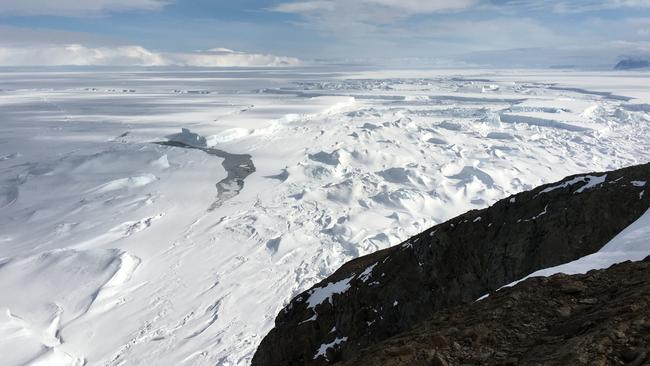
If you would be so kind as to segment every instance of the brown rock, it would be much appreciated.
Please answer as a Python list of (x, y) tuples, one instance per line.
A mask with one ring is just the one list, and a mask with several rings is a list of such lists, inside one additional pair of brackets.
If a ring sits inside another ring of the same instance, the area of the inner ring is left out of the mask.
[(646, 350), (642, 350), (644, 351), (639, 352), (637, 356), (633, 361), (629, 362), (626, 366), (639, 366), (644, 365), (645, 360), (647, 359), (648, 353)]
[(430, 340), (431, 345), (436, 348), (445, 348), (449, 347), (449, 345), (448, 341), (445, 337), (438, 335), (434, 335)]
[(572, 312), (570, 307), (568, 306), (565, 306), (558, 308), (556, 311), (559, 316), (563, 318), (567, 318), (570, 317)]
[[(382, 357), (393, 342), (410, 342), (414, 354), (423, 350), (434, 349), (439, 340), (436, 335), (452, 327), (459, 330), (444, 338), (452, 347), (437, 349), (436, 355), (451, 365), (550, 365), (602, 366), (621, 365), (643, 366), (650, 362), (647, 351), (650, 347), (650, 337), (643, 326), (645, 319), (643, 312), (629, 313), (623, 311), (629, 303), (650, 300), (650, 283), (644, 283), (630, 288), (618, 298), (600, 302), (598, 307), (587, 305), (579, 312), (573, 312), (566, 318), (558, 317), (545, 299), (556, 298), (560, 304), (572, 300), (574, 295), (562, 293), (561, 286), (541, 285), (532, 279), (523, 282), (512, 288), (520, 294), (520, 303), (497, 319), (483, 319), (480, 314), (489, 313), (506, 302), (506, 294), (496, 293), (483, 301), (470, 303), (442, 311), (411, 331), (399, 335), (394, 341), (390, 338), (371, 347), (345, 361), (339, 366), (415, 366), (419, 364), (406, 360), (403, 354), (400, 359)], [(619, 285), (624, 279), (650, 277), (650, 263), (636, 262), (597, 271), (592, 271), (587, 275), (567, 276), (560, 280), (568, 283), (579, 278), (594, 296), (600, 297)], [(480, 335), (465, 348), (458, 344), (472, 334)], [(634, 349), (627, 347), (634, 343)]]
[(634, 361), (638, 356), (640, 352), (638, 350), (631, 348), (625, 348), (621, 353), (620, 355), (623, 361), (627, 363)]
[(431, 361), (431, 366), (448, 366), (448, 363), (440, 356), (436, 354), (437, 355), (434, 355)]
[(578, 301), (580, 304), (593, 305), (597, 304), (599, 301), (598, 299), (594, 298), (584, 298), (586, 299), (581, 299)]
[(572, 295), (581, 293), (585, 291), (585, 286), (581, 284), (577, 283), (568, 283), (561, 285), (560, 290), (560, 291), (565, 294), (570, 294)]

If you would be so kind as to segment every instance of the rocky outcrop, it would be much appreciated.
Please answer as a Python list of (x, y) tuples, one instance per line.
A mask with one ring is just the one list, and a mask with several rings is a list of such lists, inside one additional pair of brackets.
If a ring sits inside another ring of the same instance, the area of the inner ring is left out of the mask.
[(293, 299), (276, 317), (275, 328), (264, 338), (253, 359), (253, 365), (322, 365), (355, 359), (361, 350), (412, 329), (442, 310), (469, 302), (537, 270), (568, 262), (597, 251), (617, 234), (641, 216), (650, 206), (650, 193), (642, 194), (647, 186), (638, 183), (650, 181), (650, 163), (615, 171), (574, 176), (502, 200), (487, 209), (472, 211), (429, 229), (399, 245), (354, 260), (344, 265), (331, 276)]
[(584, 275), (569, 276), (560, 274), (547, 278), (539, 277), (529, 279), (512, 288), (506, 288), (481, 301), (447, 309), (436, 314), (413, 329), (362, 350), (341, 366), (391, 366), (472, 365), (572, 365), (578, 366), (613, 365), (650, 365), (650, 256), (642, 262), (628, 262), (615, 265), (606, 270), (592, 271)]

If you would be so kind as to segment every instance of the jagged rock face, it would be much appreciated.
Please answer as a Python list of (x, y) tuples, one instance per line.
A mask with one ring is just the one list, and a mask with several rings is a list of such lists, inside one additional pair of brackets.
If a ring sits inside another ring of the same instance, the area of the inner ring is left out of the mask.
[(641, 262), (627, 262), (615, 265), (606, 270), (592, 271), (584, 275), (569, 276), (560, 274), (545, 278), (531, 278), (511, 288), (503, 289), (484, 300), (443, 310), (410, 331), (403, 333), (363, 350), (341, 366), (361, 365), (370, 366), (490, 365), (650, 365), (650, 256)]
[(537, 270), (568, 262), (597, 251), (617, 234), (641, 216), (650, 206), (650, 192), (643, 194), (649, 183), (642, 187), (638, 182), (650, 182), (650, 163), (606, 173), (596, 173), (569, 177), (560, 182), (543, 186), (505, 199), (484, 210), (474, 210), (432, 228), (394, 247), (356, 259), (344, 265), (331, 276), (293, 299), (276, 317), (275, 328), (264, 338), (253, 359), (253, 365), (323, 365), (351, 359), (362, 349), (408, 330), (443, 309), (468, 302)]

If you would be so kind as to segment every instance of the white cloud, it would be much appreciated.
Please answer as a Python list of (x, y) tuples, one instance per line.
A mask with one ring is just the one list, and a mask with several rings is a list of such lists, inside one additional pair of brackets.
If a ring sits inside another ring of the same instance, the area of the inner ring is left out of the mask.
[(299, 15), (311, 22), (333, 26), (344, 23), (386, 24), (416, 15), (450, 12), (497, 9), (505, 10), (522, 9), (547, 10), (559, 13), (577, 13), (612, 9), (629, 8), (650, 8), (650, 0), (575, 0), (571, 1), (563, 0), (554, 1), (542, 0), (503, 0), (499, 1), (481, 0), (295, 0), (281, 3), (271, 9), (275, 11)]
[(50, 66), (73, 65), (81, 66), (96, 65), (120, 65), (162, 66), (168, 64), (167, 60), (161, 55), (147, 50), (139, 46), (103, 47), (91, 48), (76, 44), (69, 45), (35, 46), (22, 47), (18, 46), (0, 47), (0, 65), (7, 66)]
[(52, 29), (17, 27), (0, 24), (0, 46), (6, 46), (11, 45), (15, 46), (65, 44), (92, 44), (96, 46), (117, 46), (123, 43), (109, 37), (90, 33), (67, 31)]
[(628, 8), (650, 8), (650, 0), (606, 0), (604, 1), (599, 1), (593, 6), (597, 9), (605, 10), (605, 9)]
[(336, 8), (336, 2), (329, 0), (318, 0), (316, 1), (302, 1), (286, 3), (282, 3), (273, 8), (273, 10), (280, 12), (302, 14), (307, 14), (316, 13), (324, 11), (334, 11)]
[(562, 42), (565, 37), (556, 33), (551, 29), (533, 19), (523, 18), (510, 18), (496, 17), (488, 20), (476, 20), (472, 21), (466, 20), (432, 21), (402, 27), (396, 31), (403, 32), (402, 37), (423, 37), (445, 46), (446, 52), (462, 53), (469, 49), (476, 51), (483, 50), (493, 50), (522, 47), (528, 47), (533, 43), (536, 47), (556, 45)]
[(25, 15), (30, 16), (43, 15), (66, 16), (95, 16), (111, 12), (136, 11), (155, 11), (161, 9), (172, 0), (0, 0), (0, 15)]
[(639, 8), (650, 7), (650, 1), (642, 0), (609, 0), (605, 1), (563, 2), (562, 1), (552, 5), (553, 11), (557, 13), (578, 13), (626, 8)]
[[(427, 1), (415, 0), (313, 0), (280, 3), (272, 9), (280, 12), (293, 13), (304, 15), (327, 12), (334, 12), (351, 8), (363, 9), (367, 12), (373, 13), (379, 10), (383, 7), (396, 11), (395, 16), (410, 15), (420, 13), (429, 13), (445, 11), (452, 11), (465, 9), (476, 4), (479, 0), (431, 0)], [(356, 13), (357, 16), (364, 16), (364, 13)]]
[(551, 47), (507, 49), (491, 51), (482, 51), (470, 53), (464, 58), (468, 61), (479, 64), (515, 67), (546, 67), (554, 65), (594, 66), (599, 67), (611, 68), (622, 58), (630, 57), (647, 58), (650, 54), (650, 42), (609, 41), (601, 43), (597, 42), (586, 43), (582, 46), (564, 47)]
[(281, 3), (270, 10), (279, 12), (295, 14), (304, 17), (312, 25), (347, 32), (369, 30), (375, 25), (392, 23), (418, 14), (426, 14), (459, 11), (471, 8), (478, 4), (479, 0), (430, 0), (426, 1), (418, 0), (304, 0)]
[(207, 67), (252, 66), (295, 66), (300, 64), (300, 60), (296, 58), (266, 54), (253, 54), (238, 52), (224, 48), (215, 48), (205, 51), (192, 53), (174, 54), (167, 55), (173, 63), (186, 66)]
[(650, 0), (607, 0), (603, 2), (610, 5), (608, 6), (615, 7), (650, 7)]
[(431, 0), (427, 1), (417, 0), (365, 0), (364, 2), (370, 5), (377, 5), (389, 7), (398, 10), (405, 11), (412, 14), (421, 13), (429, 13), (451, 11), (464, 10), (478, 4), (478, 0)]
[(263, 54), (252, 54), (233, 51), (228, 49), (218, 48), (207, 51), (188, 53), (160, 53), (148, 50), (140, 46), (96, 47), (88, 47), (77, 44), (70, 45), (28, 46), (0, 46), (0, 66), (185, 66), (208, 67), (241, 67), (264, 66), (288, 66), (299, 65), (300, 61), (296, 58)]
[(554, 1), (542, 0), (509, 0), (501, 3), (497, 7), (501, 6), (505, 8), (520, 7), (538, 10), (549, 10), (558, 13), (563, 14), (582, 13), (598, 11), (619, 9), (628, 8), (650, 8), (650, 0), (563, 0)]

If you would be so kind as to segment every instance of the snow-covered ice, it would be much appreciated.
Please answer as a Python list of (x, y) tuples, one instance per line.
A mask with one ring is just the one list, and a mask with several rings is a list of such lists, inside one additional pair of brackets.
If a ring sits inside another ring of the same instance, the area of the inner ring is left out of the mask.
[(582, 274), (595, 269), (602, 269), (607, 268), (614, 264), (629, 261), (640, 261), (650, 255), (650, 211), (647, 211), (644, 215), (620, 233), (615, 237), (596, 253), (583, 257), (571, 262), (537, 271), (521, 279), (506, 286), (512, 286), (528, 278), (541, 276), (546, 277), (558, 273), (571, 274)]
[[(258, 343), (271, 327), (275, 316), (294, 296), (326, 277), (348, 260), (399, 243), (418, 232), (468, 210), (483, 207), (515, 193), (574, 174), (613, 169), (650, 161), (650, 74), (564, 71), (424, 70), (363, 71), (303, 68), (292, 69), (1, 71), (0, 122), (0, 350), (4, 364), (93, 365), (147, 364), (166, 365), (248, 365)], [(592, 177), (587, 185), (598, 185), (598, 177)], [(331, 291), (345, 290), (344, 282)], [(575, 188), (585, 187), (586, 177)]]
[(318, 305), (328, 300), (331, 304), (331, 299), (333, 295), (343, 293), (349, 289), (350, 285), (349, 283), (352, 279), (352, 277), (335, 282), (329, 283), (322, 287), (314, 288), (307, 299), (308, 307), (313, 308)]
[(320, 357), (324, 357), (327, 358), (327, 350), (331, 348), (336, 347), (337, 345), (347, 341), (348, 337), (338, 337), (333, 341), (331, 342), (326, 344), (322, 344), (319, 348), (313, 359), (316, 359)]
[(573, 193), (580, 193), (586, 190), (594, 187), (605, 182), (607, 174), (605, 174), (601, 176), (593, 176), (589, 175), (576, 177), (570, 180), (560, 184), (549, 187), (541, 191), (540, 193), (546, 193), (551, 192), (558, 189), (561, 189), (581, 183), (585, 183)]

